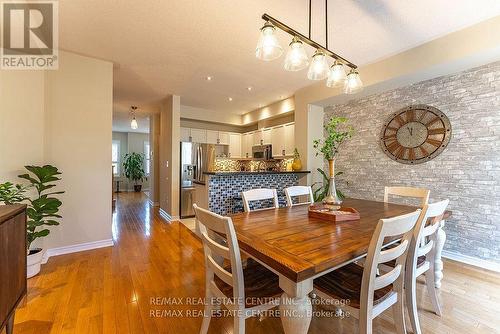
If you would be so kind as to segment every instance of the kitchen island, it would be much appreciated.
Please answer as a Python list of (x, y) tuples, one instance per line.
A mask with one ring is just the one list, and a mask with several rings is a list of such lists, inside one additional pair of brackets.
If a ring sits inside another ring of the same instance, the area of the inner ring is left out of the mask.
[[(232, 171), (228, 172), (223, 172), (206, 172), (203, 174), (207, 175), (208, 209), (221, 215), (225, 215), (244, 211), (241, 195), (242, 191), (259, 188), (272, 188), (277, 190), (280, 207), (286, 205), (284, 188), (292, 186), (298, 185), (300, 178), (305, 177), (310, 171)], [(256, 208), (267, 204), (263, 203), (255, 203)]]

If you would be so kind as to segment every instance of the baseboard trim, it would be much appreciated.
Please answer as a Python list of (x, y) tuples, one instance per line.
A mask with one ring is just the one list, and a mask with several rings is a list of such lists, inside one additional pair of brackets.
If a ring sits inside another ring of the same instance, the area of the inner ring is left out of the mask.
[(84, 251), (113, 246), (113, 239), (106, 239), (97, 241), (66, 246), (48, 249), (45, 253), (42, 260), (43, 264), (47, 262), (50, 257)]
[(452, 252), (443, 250), (442, 253), (442, 257), (445, 258), (463, 263), (470, 265), (497, 272), (500, 272), (500, 264), (485, 260), (473, 257)]
[(148, 199), (148, 203), (149, 201), (150, 206), (157, 207), (159, 206), (159, 202), (154, 202), (150, 199)]
[(160, 216), (169, 222), (173, 221), (172, 220), (172, 217), (165, 211), (161, 208), (160, 207), (159, 212)]

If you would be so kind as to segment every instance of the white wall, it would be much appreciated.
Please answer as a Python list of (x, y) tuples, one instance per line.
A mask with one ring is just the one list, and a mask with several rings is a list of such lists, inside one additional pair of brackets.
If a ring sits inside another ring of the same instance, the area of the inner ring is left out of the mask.
[(17, 176), (25, 164), (54, 164), (64, 173), (58, 188), (67, 191), (61, 197), (63, 204), (61, 211), (63, 218), (60, 226), (51, 228), (51, 234), (41, 242), (45, 248), (54, 248), (77, 244), (111, 239), (111, 136), (113, 68), (111, 63), (65, 52), (59, 52), (59, 70), (30, 72), (16, 71), (8, 72), (0, 71), (1, 98), (0, 103), (1, 118), (0, 145), (0, 182), (8, 181), (19, 182)]

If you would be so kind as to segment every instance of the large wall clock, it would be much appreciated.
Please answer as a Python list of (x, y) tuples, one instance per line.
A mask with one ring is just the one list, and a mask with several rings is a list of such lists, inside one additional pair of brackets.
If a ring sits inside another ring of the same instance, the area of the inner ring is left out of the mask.
[(447, 116), (435, 107), (424, 105), (413, 105), (402, 109), (390, 116), (384, 124), (380, 137), (380, 140), (383, 151), (392, 159), (399, 162), (409, 164), (416, 164), (428, 161), (440, 154), (446, 147), (450, 140), (451, 136), (451, 125)]

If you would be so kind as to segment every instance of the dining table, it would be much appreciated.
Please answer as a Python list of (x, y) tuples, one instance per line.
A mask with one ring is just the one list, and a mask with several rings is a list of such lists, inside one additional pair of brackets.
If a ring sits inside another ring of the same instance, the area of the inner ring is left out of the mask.
[[(361, 217), (357, 220), (333, 222), (308, 216), (308, 205), (304, 205), (239, 213), (230, 215), (234, 225), (240, 249), (246, 254), (279, 276), (279, 284), (283, 292), (280, 305), (280, 315), (285, 334), (302, 334), (307, 333), (312, 317), (312, 305), (309, 296), (313, 289), (313, 279), (365, 257), (373, 234), (379, 220), (413, 212), (419, 208), (413, 206), (360, 199), (347, 198), (343, 201), (342, 206), (356, 209)], [(385, 240), (386, 246), (398, 240)]]

